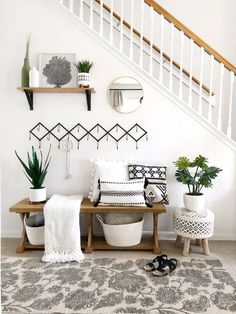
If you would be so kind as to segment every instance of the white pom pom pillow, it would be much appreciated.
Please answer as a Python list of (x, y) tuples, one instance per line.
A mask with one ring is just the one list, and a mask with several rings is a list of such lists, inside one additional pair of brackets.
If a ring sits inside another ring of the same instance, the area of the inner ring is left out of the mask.
[(98, 199), (100, 191), (99, 190), (99, 186), (98, 182), (100, 178), (103, 178), (103, 180), (120, 181), (125, 181), (129, 180), (128, 165), (135, 162), (134, 160), (105, 160), (102, 159), (98, 160), (91, 160), (91, 182), (90, 191), (88, 197), (92, 202), (96, 202)]

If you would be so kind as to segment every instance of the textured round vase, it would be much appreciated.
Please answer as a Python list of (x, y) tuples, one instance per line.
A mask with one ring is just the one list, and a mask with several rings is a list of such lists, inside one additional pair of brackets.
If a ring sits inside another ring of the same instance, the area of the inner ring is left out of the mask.
[(29, 73), (30, 69), (29, 58), (24, 58), (24, 62), (21, 72), (21, 86), (24, 87), (29, 87)]
[(29, 201), (32, 202), (42, 202), (46, 200), (46, 188), (45, 187), (38, 189), (30, 188), (29, 191)]
[(184, 204), (185, 208), (189, 210), (190, 211), (196, 211), (194, 212), (200, 211), (204, 209), (205, 199), (205, 198), (204, 194), (196, 195), (188, 195), (190, 194), (185, 193), (183, 199)]
[(88, 73), (82, 72), (84, 73), (78, 73), (78, 86), (81, 87), (89, 87), (90, 83), (90, 78), (91, 78), (89, 73)]

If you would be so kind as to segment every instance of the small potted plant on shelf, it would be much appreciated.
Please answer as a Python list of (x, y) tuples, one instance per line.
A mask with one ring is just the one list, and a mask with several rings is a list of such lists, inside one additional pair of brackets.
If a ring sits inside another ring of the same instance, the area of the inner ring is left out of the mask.
[(223, 170), (214, 166), (208, 166), (208, 161), (206, 157), (200, 155), (191, 162), (187, 157), (183, 156), (178, 158), (174, 163), (177, 168), (175, 175), (177, 181), (182, 183), (188, 186), (188, 192), (184, 194), (184, 204), (185, 208), (191, 211), (199, 211), (204, 208), (205, 200), (204, 194), (202, 192), (203, 187), (207, 188), (212, 187), (212, 180), (216, 178), (218, 174)]
[(91, 78), (89, 73), (94, 63), (87, 60), (83, 60), (81, 61), (80, 61), (75, 64), (74, 64), (77, 69), (78, 73), (78, 83), (79, 87), (89, 87)]
[(32, 185), (32, 186), (29, 190), (29, 201), (32, 202), (42, 202), (46, 200), (46, 189), (43, 185), (44, 180), (47, 173), (47, 170), (51, 159), (50, 155), (51, 145), (50, 147), (45, 161), (43, 164), (43, 158), (42, 151), (40, 151), (40, 157), (41, 155), (40, 161), (37, 154), (33, 146), (32, 147), (32, 155), (30, 155), (27, 151), (28, 161), (28, 165), (22, 161), (22, 160), (19, 156), (15, 150), (15, 153), (18, 159), (22, 165), (25, 171), (25, 175)]

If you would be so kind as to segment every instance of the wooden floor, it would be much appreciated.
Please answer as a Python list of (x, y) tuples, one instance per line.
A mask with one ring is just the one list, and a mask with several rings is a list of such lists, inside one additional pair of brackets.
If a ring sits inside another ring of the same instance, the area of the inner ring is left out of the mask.
[[(194, 244), (191, 244), (189, 257), (182, 256), (183, 243), (180, 244), (180, 246), (176, 247), (174, 241), (160, 241), (161, 245), (162, 253), (166, 254), (170, 257), (174, 257), (181, 261), (182, 260), (189, 260), (193, 258), (202, 259), (214, 259), (212, 258), (220, 259), (224, 266), (230, 273), (232, 277), (236, 280), (236, 241), (209, 241), (209, 247), (211, 252), (211, 256), (206, 256), (202, 254), (202, 249)], [(86, 258), (93, 258), (108, 257), (125, 259), (146, 258), (151, 259), (156, 256), (148, 251), (130, 251), (96, 251), (91, 254), (86, 254)], [(14, 253), (19, 240), (11, 238), (5, 238), (1, 240), (1, 248), (2, 256), (16, 256), (21, 258), (24, 257), (41, 257), (44, 252), (41, 250), (35, 250), (27, 251), (22, 254)]]

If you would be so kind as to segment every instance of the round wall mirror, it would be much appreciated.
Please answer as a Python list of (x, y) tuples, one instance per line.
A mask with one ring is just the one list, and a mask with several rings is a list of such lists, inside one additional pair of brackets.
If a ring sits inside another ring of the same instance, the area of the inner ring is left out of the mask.
[(129, 113), (134, 111), (137, 110), (142, 103), (144, 94), (142, 85), (135, 79), (131, 77), (120, 77), (111, 82), (111, 83), (108, 88), (108, 101), (112, 108), (118, 112), (123, 113)]

